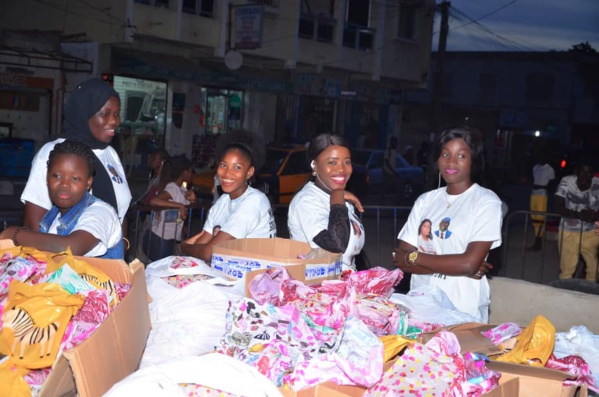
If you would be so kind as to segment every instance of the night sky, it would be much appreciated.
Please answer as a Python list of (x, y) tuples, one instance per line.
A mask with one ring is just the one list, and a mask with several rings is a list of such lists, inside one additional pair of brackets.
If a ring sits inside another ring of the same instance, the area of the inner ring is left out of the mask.
[[(552, 50), (563, 51), (581, 42), (589, 42), (594, 49), (599, 51), (599, 0), (515, 0), (451, 0), (450, 29), (447, 44), (448, 51), (548, 51)], [(437, 50), (437, 42), (439, 35), (439, 15), (437, 15), (433, 30), (434, 34), (433, 50)], [(478, 19), (498, 9), (498, 11), (484, 18)], [(470, 21), (478, 20), (479, 25)]]

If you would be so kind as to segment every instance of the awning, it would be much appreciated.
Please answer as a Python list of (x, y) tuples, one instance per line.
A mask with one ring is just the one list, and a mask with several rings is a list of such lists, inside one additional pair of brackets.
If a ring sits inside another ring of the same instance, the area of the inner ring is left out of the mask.
[(60, 51), (42, 51), (34, 49), (28, 49), (16, 47), (0, 46), (0, 64), (18, 67), (52, 69), (73, 72), (91, 73), (93, 70), (93, 64), (86, 60), (78, 58)]
[(255, 72), (247, 70), (229, 71), (224, 65), (220, 68), (216, 63), (206, 62), (195, 62), (183, 57), (117, 48), (113, 46), (112, 55), (112, 74), (119, 74), (136, 75), (141, 77), (159, 79), (170, 79), (196, 81), (209, 85), (257, 91), (278, 92), (292, 93), (294, 86), (293, 82), (275, 79), (267, 79), (260, 76)]

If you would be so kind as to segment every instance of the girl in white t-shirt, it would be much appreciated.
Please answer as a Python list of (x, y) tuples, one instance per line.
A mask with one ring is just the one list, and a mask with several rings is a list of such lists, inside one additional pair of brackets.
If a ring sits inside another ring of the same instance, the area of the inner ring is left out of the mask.
[(191, 162), (183, 155), (172, 157), (164, 161), (160, 174), (160, 180), (166, 182), (164, 189), (149, 199), (149, 205), (170, 208), (169, 210), (153, 211), (151, 223), (151, 230), (146, 231), (143, 242), (143, 246), (147, 251), (147, 255), (150, 260), (155, 261), (174, 254), (175, 243), (181, 240), (183, 222), (187, 217), (187, 206), (197, 200), (193, 190), (187, 190), (186, 185), (190, 183), (193, 172)]
[(250, 238), (271, 238), (276, 237), (276, 226), (273, 212), (268, 199), (264, 193), (251, 187), (250, 183), (256, 170), (263, 164), (265, 156), (265, 147), (261, 139), (256, 135), (247, 131), (236, 130), (227, 133), (219, 138), (216, 145), (216, 156), (219, 160), (217, 167), (217, 174), (223, 193), (211, 208), (203, 228), (202, 232), (182, 242), (181, 249), (185, 253), (210, 263), (212, 254), (212, 247), (216, 244), (233, 239)]
[(354, 258), (362, 250), (365, 240), (364, 228), (359, 217), (355, 214), (353, 204), (360, 212), (364, 210), (359, 199), (352, 193), (346, 190), (346, 185), (352, 174), (351, 154), (347, 144), (342, 137), (329, 134), (320, 134), (311, 141), (308, 148), (307, 154), (312, 170), (312, 179), (295, 195), (290, 204), (288, 216), (288, 226), (291, 239), (306, 242), (313, 248), (319, 247), (331, 252), (342, 253), (343, 271), (356, 271)]
[(132, 197), (119, 155), (110, 145), (120, 123), (120, 98), (118, 93), (106, 82), (98, 78), (93, 78), (82, 82), (69, 95), (64, 111), (63, 131), (58, 139), (47, 143), (37, 152), (33, 160), (29, 177), (20, 199), (24, 204), (24, 224), (33, 230), (38, 230), (40, 221), (52, 205), (46, 185), (48, 157), (55, 145), (67, 139), (83, 143), (93, 150), (96, 173), (93, 179), (92, 194), (113, 207), (117, 212), (120, 222), (123, 223)]
[[(422, 194), (416, 201), (406, 223), (398, 235), (400, 243), (393, 253), (393, 260), (403, 271), (411, 273), (411, 289), (426, 286), (433, 286), (442, 289), (457, 309), (476, 317), (483, 322), (487, 322), (490, 299), (489, 285), (485, 275), (493, 266), (485, 261), (490, 249), (498, 247), (501, 243), (501, 225), (502, 221), (501, 200), (490, 190), (484, 188), (475, 183), (478, 175), (483, 175), (483, 145), (479, 132), (466, 127), (461, 127), (443, 131), (438, 140), (438, 152), (437, 167), (447, 186)], [(432, 246), (425, 250), (419, 249), (419, 226), (425, 220), (430, 220), (432, 227)]]

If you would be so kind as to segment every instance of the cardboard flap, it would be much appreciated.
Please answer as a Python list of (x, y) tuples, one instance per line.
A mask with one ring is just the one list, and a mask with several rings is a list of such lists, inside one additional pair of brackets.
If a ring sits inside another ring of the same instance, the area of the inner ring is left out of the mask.
[(254, 258), (290, 264), (317, 264), (335, 262), (339, 259), (340, 254), (328, 253), (318, 258), (312, 259), (299, 259), (298, 256), (308, 254), (311, 248), (307, 243), (289, 239), (280, 238), (276, 238), (249, 238), (228, 240), (214, 246), (214, 252), (224, 255), (238, 255), (240, 251), (244, 252), (247, 256)]
[(76, 395), (75, 390), (76, 390), (74, 377), (68, 362), (63, 354), (54, 364), (52, 370), (42, 386), (39, 396), (47, 397)]
[(560, 384), (570, 376), (566, 373), (543, 367), (535, 367), (511, 363), (491, 361), (486, 364), (488, 368), (498, 372), (514, 374), (524, 377), (531, 377), (538, 378), (549, 381), (559, 381)]
[[(64, 353), (70, 365), (77, 384), (77, 391), (79, 395), (90, 396), (101, 396), (113, 385), (138, 368), (141, 356), (136, 360), (131, 360), (131, 357), (137, 357), (139, 352), (144, 350), (151, 326), (149, 318), (149, 310), (146, 299), (146, 282), (144, 272), (137, 268), (133, 275), (132, 286), (127, 295), (128, 299), (128, 305), (118, 305), (108, 318), (98, 327), (92, 335), (78, 346)], [(121, 332), (123, 328), (118, 322), (128, 321), (127, 332)]]
[(482, 396), (486, 397), (520, 397), (519, 378), (514, 378), (504, 383), (499, 385), (495, 388)]

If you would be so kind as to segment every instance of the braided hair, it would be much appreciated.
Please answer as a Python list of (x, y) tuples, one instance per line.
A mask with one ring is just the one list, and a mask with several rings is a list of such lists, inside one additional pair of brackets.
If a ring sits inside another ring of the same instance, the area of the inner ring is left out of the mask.
[(67, 154), (76, 155), (85, 159), (88, 166), (89, 176), (93, 176), (95, 173), (95, 155), (91, 149), (86, 145), (77, 141), (67, 139), (64, 141), (55, 145), (49, 156), (47, 163), (49, 169), (56, 160), (57, 156)]

